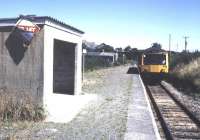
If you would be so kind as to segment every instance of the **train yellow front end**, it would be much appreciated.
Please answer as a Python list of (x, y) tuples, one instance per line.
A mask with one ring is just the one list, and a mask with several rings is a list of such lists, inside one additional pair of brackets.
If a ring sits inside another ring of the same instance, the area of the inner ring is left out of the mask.
[(139, 64), (139, 68), (141, 73), (159, 74), (164, 73), (168, 73), (169, 69), (168, 54), (168, 52), (159, 52), (157, 53), (143, 53), (141, 56), (141, 58)]

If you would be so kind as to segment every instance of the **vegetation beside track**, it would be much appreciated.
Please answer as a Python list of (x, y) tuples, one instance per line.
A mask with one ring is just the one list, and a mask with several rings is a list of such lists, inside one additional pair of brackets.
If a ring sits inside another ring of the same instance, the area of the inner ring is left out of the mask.
[[(181, 90), (188, 94), (192, 94), (196, 96), (196, 95), (200, 95), (200, 52), (196, 51), (194, 52), (188, 52), (176, 53), (172, 54), (171, 59), (170, 65), (171, 67), (171, 72), (170, 72), (168, 80), (175, 86), (180, 90)], [(199, 94), (196, 94), (197, 93)]]

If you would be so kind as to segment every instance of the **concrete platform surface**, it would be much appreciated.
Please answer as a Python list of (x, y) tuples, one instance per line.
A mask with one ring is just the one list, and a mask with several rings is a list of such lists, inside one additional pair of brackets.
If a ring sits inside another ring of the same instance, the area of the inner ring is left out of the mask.
[(131, 95), (128, 108), (127, 128), (127, 130), (125, 136), (125, 140), (160, 140), (160, 136), (154, 119), (153, 115), (148, 98), (147, 99), (147, 94), (140, 76), (139, 74), (133, 74), (133, 83), (132, 88), (133, 93)]

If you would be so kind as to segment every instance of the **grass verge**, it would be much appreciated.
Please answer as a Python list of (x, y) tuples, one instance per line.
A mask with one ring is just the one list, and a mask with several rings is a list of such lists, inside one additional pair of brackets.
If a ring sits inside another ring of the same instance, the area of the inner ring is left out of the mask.
[(200, 96), (200, 57), (196, 59), (191, 61), (187, 64), (180, 63), (176, 65), (172, 71), (170, 73), (168, 79), (169, 82), (171, 83), (177, 88), (182, 91), (183, 91), (188, 94), (199, 94)]
[(44, 119), (45, 117), (45, 112), (42, 106), (34, 102), (33, 98), (29, 95), (24, 93), (20, 93), (20, 95), (21, 96), (17, 96), (18, 94), (3, 92), (1, 90), (0, 95), (0, 121), (4, 122), (7, 121), (39, 121)]

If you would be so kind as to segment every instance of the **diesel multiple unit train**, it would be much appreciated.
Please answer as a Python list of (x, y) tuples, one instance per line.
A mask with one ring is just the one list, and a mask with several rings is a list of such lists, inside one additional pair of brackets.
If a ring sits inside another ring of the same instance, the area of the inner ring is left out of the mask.
[(138, 67), (141, 74), (153, 74), (157, 75), (161, 74), (165, 74), (169, 72), (169, 59), (168, 52), (164, 50), (152, 47), (143, 52), (139, 57)]

